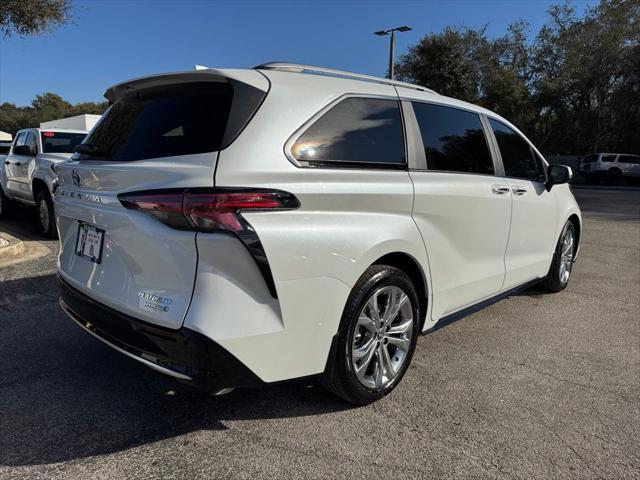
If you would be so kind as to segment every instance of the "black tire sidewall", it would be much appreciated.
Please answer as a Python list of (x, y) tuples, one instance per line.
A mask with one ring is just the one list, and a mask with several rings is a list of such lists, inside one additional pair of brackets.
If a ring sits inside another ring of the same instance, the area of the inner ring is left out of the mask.
[(574, 249), (573, 256), (575, 256), (576, 234), (575, 227), (571, 221), (567, 221), (564, 226), (558, 239), (551, 267), (547, 277), (547, 289), (553, 292), (557, 292), (566, 288), (571, 278), (571, 272), (566, 283), (563, 284), (560, 280), (559, 275), (559, 271), (562, 260), (562, 246), (567, 230), (571, 229), (574, 236)]
[[(418, 297), (414, 286), (409, 277), (402, 271), (390, 266), (374, 266), (363, 275), (365, 282), (356, 284), (349, 298), (341, 322), (336, 353), (336, 367), (334, 373), (350, 401), (357, 404), (367, 404), (379, 399), (391, 392), (400, 382), (407, 370), (411, 361), (419, 335), (420, 317), (420, 311)], [(360, 312), (374, 291), (385, 286), (396, 286), (402, 289), (409, 297), (412, 307), (414, 319), (414, 325), (410, 348), (401, 370), (391, 383), (383, 388), (374, 390), (366, 387), (359, 382), (352, 367), (351, 356), (351, 347), (355, 328)]]
[[(43, 235), (50, 238), (54, 237), (56, 232), (55, 217), (53, 203), (49, 194), (45, 190), (38, 193), (36, 201), (36, 205), (38, 217), (38, 222), (40, 226), (40, 229)], [(42, 223), (39, 210), (42, 201), (44, 201), (48, 209), (49, 217), (48, 225), (45, 227)]]
[(10, 206), (10, 201), (6, 196), (1, 186), (0, 188), (0, 218), (4, 218), (7, 214), (9, 210)]

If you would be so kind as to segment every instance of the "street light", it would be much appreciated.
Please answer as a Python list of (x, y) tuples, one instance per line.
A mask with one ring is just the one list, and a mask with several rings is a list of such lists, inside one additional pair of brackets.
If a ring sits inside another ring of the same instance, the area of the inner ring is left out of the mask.
[(389, 68), (388, 77), (393, 80), (394, 74), (394, 32), (404, 32), (412, 30), (412, 28), (406, 25), (404, 26), (398, 27), (391, 29), (379, 31), (374, 32), (375, 35), (381, 36), (385, 36), (390, 34), (390, 43), (389, 64)]

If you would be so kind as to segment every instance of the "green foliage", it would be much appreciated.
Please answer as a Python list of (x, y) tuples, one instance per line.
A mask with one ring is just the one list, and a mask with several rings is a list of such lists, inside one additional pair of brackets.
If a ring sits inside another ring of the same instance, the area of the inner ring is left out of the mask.
[(569, 2), (554, 6), (548, 11), (549, 19), (532, 40), (529, 36), (529, 27), (523, 20), (512, 24), (504, 37), (489, 39), (484, 28), (447, 28), (440, 33), (427, 35), (400, 58), (397, 70), (399, 78), (428, 86), (443, 94), (482, 105), (506, 117), (522, 129), (541, 148), (548, 153), (577, 154), (599, 151), (614, 151), (640, 153), (640, 32), (640, 2), (636, 0), (602, 0), (598, 5), (588, 9), (580, 19)]
[(102, 114), (107, 108), (107, 102), (84, 102), (73, 105), (58, 95), (53, 93), (45, 93), (36, 96), (31, 105), (26, 107), (19, 107), (11, 103), (6, 103), (0, 104), (0, 130), (15, 135), (16, 131), (23, 128), (36, 127), (42, 122), (84, 114)]
[(15, 33), (22, 36), (29, 35), (34, 35), (43, 33), (53, 26), (59, 26), (69, 21), (71, 13), (71, 0), (0, 0), (0, 32), (3, 37), (8, 37)]

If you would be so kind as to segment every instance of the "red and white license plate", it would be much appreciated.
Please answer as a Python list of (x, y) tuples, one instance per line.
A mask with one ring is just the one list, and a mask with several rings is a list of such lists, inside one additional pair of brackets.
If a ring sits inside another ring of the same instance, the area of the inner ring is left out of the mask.
[(78, 235), (76, 245), (76, 254), (87, 258), (93, 262), (97, 263), (101, 263), (102, 255), (102, 251), (105, 231), (87, 223), (79, 222)]

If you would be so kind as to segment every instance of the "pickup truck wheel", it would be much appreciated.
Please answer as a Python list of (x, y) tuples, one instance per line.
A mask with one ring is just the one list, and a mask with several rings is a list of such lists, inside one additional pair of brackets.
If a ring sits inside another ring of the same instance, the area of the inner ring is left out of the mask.
[(381, 398), (391, 392), (400, 381), (407, 370), (413, 354), (419, 332), (419, 321), (420, 315), (418, 297), (411, 279), (399, 269), (385, 265), (374, 265), (367, 270), (354, 286), (344, 311), (338, 333), (334, 339), (328, 365), (319, 382), (328, 390), (349, 402), (358, 405), (365, 405)]
[(56, 238), (57, 234), (53, 204), (50, 196), (47, 191), (40, 191), (37, 196), (36, 204), (38, 212), (38, 216), (40, 221), (40, 228), (43, 235), (49, 238)]
[(12, 205), (12, 201), (5, 195), (1, 187), (0, 188), (0, 218), (6, 218), (7, 215), (11, 209)]

